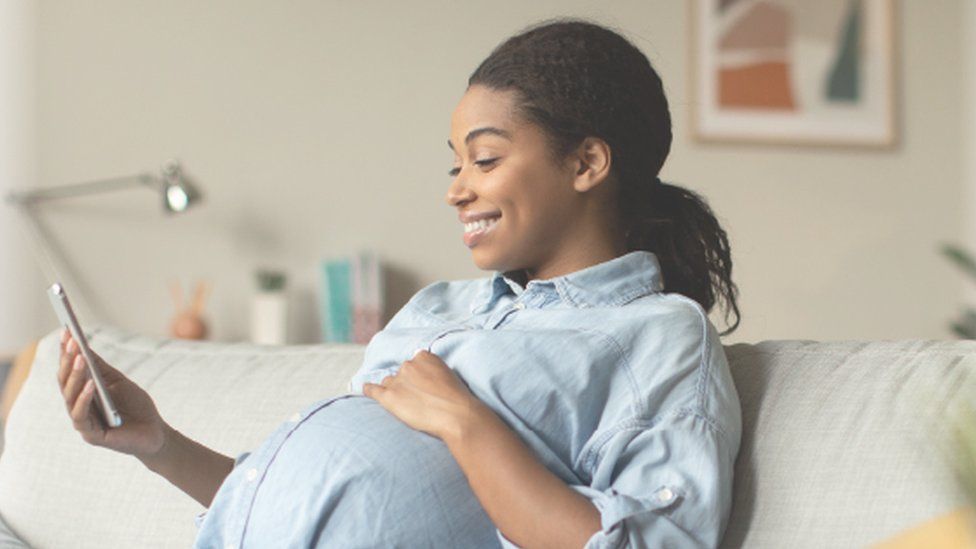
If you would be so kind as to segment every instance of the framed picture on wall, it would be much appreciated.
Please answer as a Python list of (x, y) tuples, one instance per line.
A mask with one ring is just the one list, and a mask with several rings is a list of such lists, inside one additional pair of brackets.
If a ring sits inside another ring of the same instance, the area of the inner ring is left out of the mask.
[(691, 119), (695, 138), (700, 141), (891, 147), (897, 141), (894, 51), (894, 9), (890, 0), (690, 0), (691, 43)]

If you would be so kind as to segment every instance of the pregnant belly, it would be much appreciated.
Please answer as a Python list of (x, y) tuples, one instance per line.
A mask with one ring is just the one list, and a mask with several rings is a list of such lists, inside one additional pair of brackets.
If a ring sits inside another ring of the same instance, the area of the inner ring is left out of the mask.
[(365, 397), (351, 397), (336, 400), (309, 413), (279, 447), (261, 480), (248, 521), (245, 546), (284, 546), (283, 541), (289, 540), (288, 546), (315, 547), (500, 547), (494, 527), (478, 502), (462, 472), (442, 441), (408, 427), (373, 400)]

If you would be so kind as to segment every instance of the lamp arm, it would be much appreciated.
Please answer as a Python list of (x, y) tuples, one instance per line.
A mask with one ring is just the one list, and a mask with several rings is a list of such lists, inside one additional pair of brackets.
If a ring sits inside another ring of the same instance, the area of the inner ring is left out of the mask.
[(54, 199), (101, 193), (119, 190), (140, 185), (150, 186), (159, 184), (158, 180), (150, 173), (142, 173), (135, 175), (103, 179), (79, 183), (69, 184), (33, 190), (8, 193), (6, 197), (7, 202), (23, 205)]

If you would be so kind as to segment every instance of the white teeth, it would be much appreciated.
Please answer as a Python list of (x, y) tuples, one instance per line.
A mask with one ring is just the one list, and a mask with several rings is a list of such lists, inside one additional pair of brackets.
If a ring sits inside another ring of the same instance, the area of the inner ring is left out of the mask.
[(496, 223), (498, 218), (493, 218), (486, 220), (480, 220), (475, 222), (469, 223), (464, 224), (464, 229), (466, 233), (486, 229)]

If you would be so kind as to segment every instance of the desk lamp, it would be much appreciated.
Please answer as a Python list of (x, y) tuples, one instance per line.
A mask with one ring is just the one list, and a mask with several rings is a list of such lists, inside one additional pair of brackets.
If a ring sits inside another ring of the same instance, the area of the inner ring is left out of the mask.
[[(39, 204), (51, 200), (110, 192), (135, 187), (143, 187), (159, 193), (164, 211), (168, 214), (181, 213), (201, 201), (202, 195), (196, 186), (185, 176), (178, 161), (170, 160), (164, 164), (158, 174), (147, 172), (127, 176), (90, 181), (8, 193), (5, 200), (22, 211), (43, 258), (37, 258), (50, 282), (59, 281), (63, 278), (59, 273), (50, 254), (56, 249), (49, 241), (34, 214), (34, 208)], [(92, 310), (85, 299), (81, 288), (71, 288), (73, 297), (86, 309)]]

